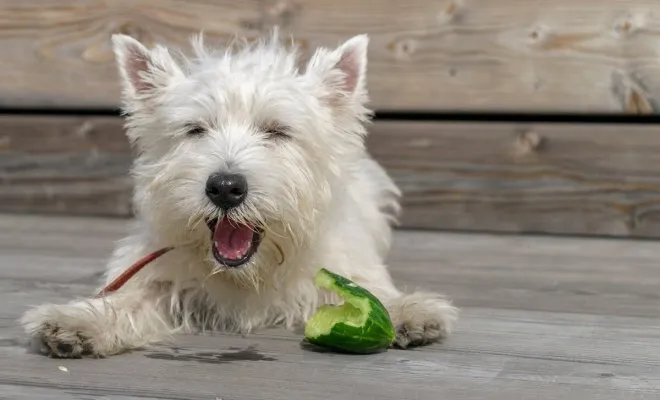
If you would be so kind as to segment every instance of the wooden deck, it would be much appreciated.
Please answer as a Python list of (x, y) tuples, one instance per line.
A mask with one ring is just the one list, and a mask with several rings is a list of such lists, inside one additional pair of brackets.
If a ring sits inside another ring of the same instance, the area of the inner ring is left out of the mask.
[(27, 353), (16, 319), (28, 306), (48, 301), (63, 302), (75, 296), (90, 294), (113, 243), (123, 233), (126, 220), (100, 219), (0, 215), (0, 399), (183, 399), (187, 400), (310, 399), (482, 400), (541, 399), (583, 400), (660, 399), (660, 244), (650, 241), (503, 236), (414, 232), (398, 232), (390, 262), (395, 277), (403, 287), (423, 287), (448, 293), (463, 311), (456, 334), (446, 343), (412, 351), (393, 350), (372, 356), (351, 356), (308, 352), (300, 346), (300, 336), (278, 330), (264, 331), (249, 337), (226, 335), (181, 337), (175, 347), (161, 347), (100, 360), (56, 360)]

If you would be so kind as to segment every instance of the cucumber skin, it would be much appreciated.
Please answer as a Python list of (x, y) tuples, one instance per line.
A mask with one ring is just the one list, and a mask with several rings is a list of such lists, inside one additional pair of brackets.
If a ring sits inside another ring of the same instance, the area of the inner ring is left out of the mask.
[(306, 337), (307, 341), (315, 345), (327, 348), (351, 353), (366, 354), (378, 352), (390, 347), (395, 337), (394, 328), (388, 312), (384, 305), (370, 292), (344, 277), (322, 268), (320, 272), (331, 277), (334, 281), (331, 289), (348, 301), (344, 294), (361, 298), (368, 298), (371, 309), (364, 325), (357, 327), (340, 322), (336, 323), (332, 328), (330, 333), (316, 337)]
[(348, 279), (324, 268), (320, 269), (319, 274), (327, 275), (333, 279), (334, 287), (329, 289), (335, 291), (342, 296), (346, 294), (360, 298), (368, 298), (373, 308), (380, 308), (387, 314), (385, 307), (377, 297), (367, 290)]
[(392, 324), (387, 313), (383, 314), (379, 309), (371, 312), (364, 326), (360, 327), (351, 326), (340, 322), (335, 324), (329, 334), (323, 335), (316, 337), (306, 337), (307, 341), (315, 345), (326, 348), (350, 353), (367, 354), (379, 352), (389, 347), (393, 340), (394, 336)]

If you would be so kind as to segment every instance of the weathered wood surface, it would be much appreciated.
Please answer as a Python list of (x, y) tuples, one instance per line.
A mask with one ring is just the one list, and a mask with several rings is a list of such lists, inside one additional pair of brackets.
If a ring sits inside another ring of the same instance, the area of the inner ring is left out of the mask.
[(642, 113), (657, 112), (660, 89), (659, 34), (660, 3), (654, 0), (470, 0), (414, 0), (409, 2), (331, 0), (245, 0), (241, 1), (175, 0), (2, 0), (0, 4), (0, 45), (3, 49), (0, 85), (0, 106), (114, 107), (118, 104), (119, 89), (109, 41), (112, 33), (128, 33), (148, 43), (161, 42), (187, 48), (188, 37), (204, 29), (211, 44), (224, 43), (237, 33), (255, 37), (277, 25), (295, 36), (306, 54), (317, 45), (335, 45), (354, 34), (367, 33), (371, 35), (369, 84), (375, 109), (486, 110)]
[(115, 117), (74, 117), (0, 116), (0, 210), (22, 212), (28, 211), (129, 216), (131, 209), (130, 205), (132, 185), (128, 172), (131, 161), (131, 151), (122, 129), (123, 120)]
[(404, 191), (404, 220), (407, 227), (428, 228), (609, 235), (658, 237), (660, 233), (660, 138), (657, 126), (602, 124), (590, 124), (424, 123), (382, 123), (374, 127), (369, 149), (394, 177)]
[(178, 337), (177, 343), (101, 360), (55, 360), (27, 353), (16, 319), (29, 306), (47, 301), (64, 302), (76, 296), (93, 293), (93, 284), (114, 242), (123, 234), (126, 222), (118, 220), (0, 215), (0, 399), (62, 399), (103, 398), (127, 400), (148, 399), (397, 399), (546, 399), (587, 400), (650, 399), (660, 396), (660, 354), (655, 350), (660, 333), (657, 289), (660, 279), (655, 242), (637, 241), (523, 237), (410, 232), (398, 232), (390, 262), (394, 275), (401, 287), (420, 287), (447, 293), (463, 310), (456, 334), (446, 343), (412, 351), (394, 351), (370, 356), (349, 356), (311, 352), (300, 347), (300, 336), (277, 329), (263, 331), (247, 337), (222, 334)]
[[(416, 228), (610, 235), (633, 237), (660, 237), (660, 139), (657, 126), (590, 124), (586, 125), (562, 124), (386, 122), (371, 124), (368, 147), (374, 157), (384, 165), (404, 191), (403, 226)], [(121, 119), (112, 117), (38, 117), (1, 116), (0, 121), (0, 210), (16, 212), (51, 212), (84, 215), (129, 216), (132, 185), (128, 173), (132, 155), (123, 132)]]

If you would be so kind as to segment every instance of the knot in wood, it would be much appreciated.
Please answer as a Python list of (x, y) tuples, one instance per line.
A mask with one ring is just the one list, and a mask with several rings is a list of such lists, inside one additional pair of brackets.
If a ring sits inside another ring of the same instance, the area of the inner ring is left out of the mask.
[(544, 142), (544, 138), (540, 136), (540, 135), (533, 131), (526, 131), (519, 134), (516, 139), (516, 147), (519, 152), (523, 154), (527, 154), (537, 152), (541, 147)]
[(89, 134), (93, 132), (94, 128), (94, 124), (92, 121), (88, 120), (82, 123), (75, 131), (75, 135), (81, 138), (87, 138)]
[(531, 44), (539, 44), (544, 42), (548, 39), (549, 33), (548, 28), (544, 26), (538, 25), (532, 29), (528, 35), (528, 39)]
[(7, 149), (11, 146), (12, 138), (9, 136), (2, 136), (4, 137), (0, 137), (0, 150)]
[(445, 24), (450, 22), (459, 16), (460, 11), (463, 6), (463, 0), (451, 0), (443, 10), (438, 13), (437, 17), (439, 24)]
[(387, 47), (392, 50), (394, 54), (397, 59), (409, 59), (412, 54), (416, 51), (418, 47), (418, 43), (415, 39), (405, 38), (406, 39), (397, 40), (392, 43)]
[(639, 91), (631, 88), (626, 98), (625, 111), (630, 114), (639, 114), (646, 115), (654, 113), (653, 107), (650, 102), (644, 94)]
[(274, 2), (271, 6), (266, 9), (265, 21), (271, 26), (278, 26), (281, 28), (287, 28), (291, 26), (301, 10), (301, 6), (286, 0)]
[(115, 30), (116, 33), (125, 35), (130, 36), (135, 39), (139, 41), (144, 43), (148, 43), (149, 41), (146, 33), (134, 23), (129, 21), (126, 21), (117, 27)]
[(641, 16), (633, 15), (625, 15), (617, 20), (614, 25), (614, 31), (616, 35), (621, 38), (632, 36), (636, 32), (644, 25), (644, 21), (643, 21)]
[(448, 15), (454, 15), (458, 11), (460, 4), (458, 4), (458, 1), (454, 0), (452, 2), (451, 0), (445, 10), (445, 13)]

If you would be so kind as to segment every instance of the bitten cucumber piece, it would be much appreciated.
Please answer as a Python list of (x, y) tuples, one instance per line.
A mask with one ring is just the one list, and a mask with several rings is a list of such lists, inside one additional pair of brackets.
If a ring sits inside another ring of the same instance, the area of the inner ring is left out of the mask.
[(329, 290), (343, 298), (345, 304), (339, 305), (324, 305), (318, 308), (316, 312), (307, 322), (304, 334), (307, 341), (315, 345), (338, 351), (363, 354), (376, 352), (388, 348), (395, 338), (395, 331), (389, 313), (382, 303), (371, 293), (350, 280), (321, 267), (316, 275), (314, 282), (317, 287)]

